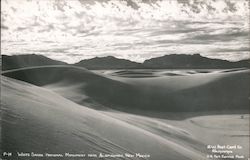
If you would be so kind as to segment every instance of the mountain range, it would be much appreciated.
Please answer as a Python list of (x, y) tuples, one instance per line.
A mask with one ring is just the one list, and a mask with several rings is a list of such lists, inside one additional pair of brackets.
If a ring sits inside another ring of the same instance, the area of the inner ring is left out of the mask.
[(12, 55), (14, 56), (3, 55), (1, 56), (2, 62), (2, 67), (1, 65), (3, 71), (8, 70), (21, 68), (28, 67), (38, 66), (57, 65), (72, 65), (85, 68), (94, 70), (103, 69), (215, 69), (238, 68), (250, 68), (250, 60), (248, 59), (235, 62), (231, 62), (226, 60), (217, 59), (213, 59), (201, 56), (200, 54), (189, 55), (183, 54), (172, 54), (146, 60), (142, 63), (133, 62), (129, 60), (121, 59), (112, 56), (102, 57), (94, 57), (96, 58), (82, 60), (77, 63), (73, 64), (67, 64), (67, 63), (51, 59), (42, 55), (30, 54), (23, 55)]
[(213, 59), (201, 56), (200, 54), (188, 55), (183, 54), (181, 55), (174, 54), (170, 55), (166, 55), (161, 57), (158, 57), (147, 60), (142, 64), (144, 68), (166, 69), (214, 69), (219, 68), (217, 69), (224, 68), (236, 68), (245, 67), (249, 68), (250, 64), (250, 60), (243, 60), (236, 62), (232, 62), (225, 60), (217, 59)]

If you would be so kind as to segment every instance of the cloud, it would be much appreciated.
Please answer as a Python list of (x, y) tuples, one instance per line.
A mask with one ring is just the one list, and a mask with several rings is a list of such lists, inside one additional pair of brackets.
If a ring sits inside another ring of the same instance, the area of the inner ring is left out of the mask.
[(245, 48), (249, 48), (249, 5), (247, 0), (220, 0), (216, 1), (212, 0), (171, 0), (167, 1), (151, 0), (97, 0), (93, 1), (87, 0), (52, 0), (48, 1), (32, 0), (3, 0), (1, 14), (1, 41), (2, 45), (1, 49), (2, 53), (7, 54), (38, 53), (47, 55), (47, 56), (70, 62), (91, 57), (107, 55), (114, 55), (121, 58), (126, 58), (142, 62), (149, 58), (166, 54), (179, 53), (191, 54), (196, 53), (200, 53), (204, 55), (226, 59), (238, 58), (245, 58), (248, 51), (242, 49), (243, 55), (234, 56), (235, 51), (224, 53), (221, 46), (230, 47), (233, 51), (240, 47)]
[(244, 47), (234, 48), (222, 47), (220, 48), (215, 49), (212, 51), (217, 52), (221, 52), (219, 53), (225, 52), (227, 53), (230, 52), (228, 53), (233, 52), (240, 52), (238, 53), (245, 52), (249, 52), (250, 51), (250, 47)]

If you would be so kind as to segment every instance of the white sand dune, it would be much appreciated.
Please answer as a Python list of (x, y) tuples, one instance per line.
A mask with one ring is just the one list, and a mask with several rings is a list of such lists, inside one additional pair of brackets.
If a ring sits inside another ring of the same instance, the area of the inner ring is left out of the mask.
[[(79, 105), (68, 100), (63, 97), (48, 90), (19, 81), (4, 77), (2, 77), (2, 88), (1, 111), (3, 116), (1, 121), (2, 131), (2, 142), (3, 150), (25, 152), (35, 152), (62, 153), (66, 152), (77, 153), (114, 153), (112, 154), (134, 153), (151, 154), (151, 159), (164, 160), (169, 159), (173, 160), (200, 159), (205, 159), (205, 154), (185, 144), (180, 144), (181, 140), (177, 143), (168, 139), (163, 136), (137, 126), (118, 119), (88, 108)], [(115, 158), (118, 159), (142, 159), (140, 158)], [(179, 134), (178, 130), (169, 128), (169, 129), (177, 132), (173, 134)]]
[[(206, 159), (206, 155), (211, 152), (205, 146), (220, 144), (230, 145), (239, 144), (244, 148), (233, 153), (247, 157), (249, 153), (249, 99), (249, 88), (247, 88), (250, 77), (249, 70), (229, 70), (204, 73), (199, 73), (180, 76), (169, 76), (135, 77), (117, 76), (91, 72), (82, 68), (66, 66), (50, 66), (48, 67), (35, 67), (15, 70), (4, 72), (2, 77), (1, 102), (1, 110), (2, 150), (16, 151), (62, 153), (68, 152), (73, 153), (103, 153), (116, 154), (133, 153), (151, 154), (150, 160), (182, 160), (186, 159), (199, 160)], [(211, 115), (182, 119), (183, 111), (193, 112), (200, 111), (207, 114), (211, 111), (217, 113), (223, 111), (225, 115)], [(143, 116), (144, 112), (152, 113), (165, 113), (172, 112), (182, 120), (173, 120), (157, 118), (157, 114), (153, 117)], [(139, 113), (140, 115), (125, 113), (124, 110)], [(114, 159), (144, 159), (142, 158), (134, 158), (123, 157)], [(226, 114), (233, 112), (242, 114)], [(115, 111), (111, 109), (118, 109), (121, 111)], [(240, 117), (244, 113), (244, 118)]]
[(241, 115), (237, 114), (217, 115), (201, 116), (190, 118), (183, 120), (173, 120), (154, 118), (118, 112), (103, 111), (103, 113), (116, 118), (144, 129), (175, 142), (178, 143), (182, 143), (182, 145), (187, 145), (192, 148), (193, 148), (207, 154), (209, 150), (205, 147), (208, 145), (227, 145), (231, 146), (238, 145), (242, 146), (242, 149), (233, 149), (233, 155), (243, 155), (246, 160), (249, 156), (249, 136), (250, 138), (249, 129), (249, 122), (250, 114), (243, 114)]
[(137, 78), (145, 78), (154, 77), (173, 76), (182, 76), (198, 74), (203, 73), (215, 73), (228, 72), (244, 70), (246, 68), (237, 68), (233, 69), (194, 69), (196, 70), (188, 69), (134, 69), (120, 70), (93, 70), (94, 73), (100, 73), (105, 75), (118, 77)]
[(250, 90), (245, 86), (248, 86), (250, 78), (250, 71), (243, 69), (239, 70), (204, 73), (182, 76), (167, 76), (140, 78), (130, 78), (97, 74), (81, 68), (65, 66), (51, 66), (49, 67), (36, 67), (11, 71), (4, 73), (6, 76), (25, 81), (36, 85), (45, 87), (53, 90), (67, 98), (79, 104), (92, 104), (97, 103), (100, 105), (116, 109), (125, 110), (142, 109), (144, 110), (180, 112), (186, 111), (191, 112), (196, 111), (202, 111), (245, 110), (249, 110), (249, 105), (248, 98), (250, 94)]

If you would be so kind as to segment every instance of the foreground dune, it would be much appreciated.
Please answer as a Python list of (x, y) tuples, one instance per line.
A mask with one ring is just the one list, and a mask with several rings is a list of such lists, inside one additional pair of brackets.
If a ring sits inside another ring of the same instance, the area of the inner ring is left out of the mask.
[[(115, 154), (134, 153), (150, 154), (151, 159), (163, 160), (170, 159), (174, 160), (199, 159), (205, 159), (205, 154), (200, 151), (181, 142), (181, 138), (178, 143), (170, 140), (169, 139), (142, 128), (99, 112), (74, 103), (48, 90), (19, 81), (4, 77), (2, 77), (1, 103), (2, 109), (2, 118), (1, 122), (2, 130), (2, 146), (4, 151), (19, 152), (55, 153), (63, 153), (67, 152), (74, 153), (111, 153)], [(143, 159), (141, 158), (115, 158), (118, 159)], [(176, 129), (177, 134), (182, 134)], [(176, 140), (178, 141), (178, 136)]]
[[(5, 77), (2, 77), (1, 102), (1, 125), (2, 135), (1, 150), (6, 151), (13, 152), (14, 156), (18, 152), (26, 152), (62, 154), (69, 153), (86, 154), (90, 153), (103, 154), (123, 155), (126, 153), (134, 154), (138, 153), (150, 155), (150, 158), (129, 157), (111, 158), (113, 159), (132, 159), (183, 160), (189, 159), (194, 160), (199, 160), (206, 159), (206, 155), (211, 152), (206, 149), (207, 145), (212, 145), (221, 144), (230, 145), (237, 144), (243, 146), (243, 149), (235, 151), (234, 154), (239, 154), (248, 157), (249, 143), (248, 145), (249, 135), (249, 115), (244, 115), (243, 120), (240, 115), (208, 116), (197, 117), (179, 121), (154, 118), (129, 114), (121, 112), (93, 110), (77, 104), (49, 90), (20, 81)], [(70, 159), (68, 156), (63, 159)], [(22, 158), (18, 159), (27, 159), (26, 157)], [(46, 159), (51, 159), (47, 156)]]

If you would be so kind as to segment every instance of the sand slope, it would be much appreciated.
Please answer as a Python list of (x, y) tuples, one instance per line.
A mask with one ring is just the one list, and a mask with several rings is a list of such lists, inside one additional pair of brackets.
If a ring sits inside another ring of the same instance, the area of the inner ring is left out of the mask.
[[(1, 122), (2, 136), (2, 149), (6, 151), (35, 152), (62, 153), (66, 152), (77, 153), (100, 153), (98, 152), (107, 153), (147, 153), (151, 155), (151, 159), (163, 160), (170, 159), (168, 160), (204, 159), (205, 154), (187, 144), (180, 142), (183, 140), (176, 138), (176, 142), (172, 141), (165, 137), (137, 126), (107, 115), (95, 110), (90, 109), (72, 102), (57, 94), (45, 89), (13, 79), (2, 77), (1, 110), (2, 118)], [(173, 128), (169, 128), (168, 131), (174, 134), (184, 134)], [(123, 159), (138, 159), (136, 158), (120, 158)]]
[[(1, 150), (26, 152), (61, 153), (108, 153), (114, 154), (135, 153), (150, 154), (152, 160), (182, 160), (187, 159), (198, 160), (205, 159), (209, 152), (206, 148), (206, 144), (238, 144), (243, 146), (243, 150), (238, 150), (233, 154), (241, 154), (247, 157), (249, 153), (249, 115), (248, 104), (249, 90), (248, 86), (249, 78), (249, 70), (229, 70), (217, 72), (192, 74), (186, 74), (182, 76), (169, 76), (166, 72), (156, 73), (166, 75), (133, 78), (107, 75), (92, 72), (81, 68), (68, 66), (50, 66), (46, 67), (34, 67), (3, 72), (1, 91), (1, 128), (2, 132)], [(121, 110), (146, 109), (151, 113), (158, 111), (165, 111), (161, 113), (172, 111), (201, 111), (206, 112), (211, 110), (218, 111), (222, 110), (231, 111), (238, 111), (245, 114), (243, 119), (239, 114), (195, 117), (179, 121), (141, 116), (110, 110), (109, 108), (117, 108)], [(143, 159), (123, 157), (118, 159)], [(90, 107), (95, 107), (102, 110), (95, 110)], [(15, 79), (4, 77), (6, 76), (15, 78)]]
[[(206, 148), (207, 144), (222, 144), (229, 145), (238, 144), (244, 147), (242, 150), (238, 150), (233, 154), (240, 154), (247, 157), (249, 153), (249, 146), (248, 142), (249, 138), (249, 115), (245, 115), (243, 120), (240, 115), (208, 116), (196, 117), (180, 121), (167, 120), (111, 111), (100, 111), (87, 108), (79, 105), (49, 90), (20, 81), (5, 77), (2, 77), (1, 102), (1, 131), (2, 129), (1, 149), (5, 151), (20, 152), (55, 153), (59, 153), (64, 154), (65, 152), (74, 153), (105, 153), (109, 154), (140, 153), (152, 155), (147, 159), (167, 160), (184, 160), (188, 159), (197, 160), (206, 159), (206, 154), (210, 153)], [(144, 159), (142, 158), (114, 158), (117, 159)]]

